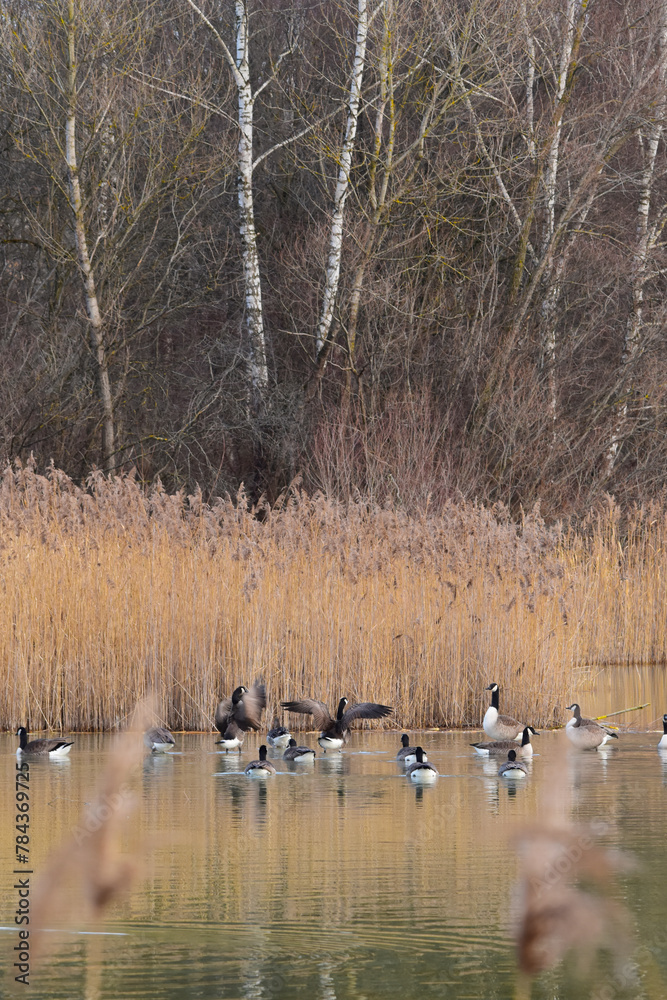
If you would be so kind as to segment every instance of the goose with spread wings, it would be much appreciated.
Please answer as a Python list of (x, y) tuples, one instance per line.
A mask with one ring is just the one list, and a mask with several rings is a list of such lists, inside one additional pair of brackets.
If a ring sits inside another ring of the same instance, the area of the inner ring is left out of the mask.
[(331, 750), (340, 750), (347, 740), (350, 726), (355, 719), (376, 719), (385, 717), (394, 712), (392, 708), (384, 705), (373, 703), (361, 703), (346, 710), (348, 703), (347, 698), (340, 698), (335, 718), (332, 718), (326, 705), (314, 699), (305, 699), (298, 701), (281, 702), (282, 707), (288, 711), (304, 714), (309, 714), (313, 716), (316, 727), (321, 730), (318, 742), (324, 751)]
[(266, 706), (266, 693), (264, 684), (255, 682), (249, 690), (243, 686), (237, 687), (231, 696), (223, 700), (218, 704), (215, 715), (215, 724), (222, 738), (216, 742), (227, 751), (241, 747), (245, 733), (250, 730), (259, 730), (261, 726), (261, 714)]

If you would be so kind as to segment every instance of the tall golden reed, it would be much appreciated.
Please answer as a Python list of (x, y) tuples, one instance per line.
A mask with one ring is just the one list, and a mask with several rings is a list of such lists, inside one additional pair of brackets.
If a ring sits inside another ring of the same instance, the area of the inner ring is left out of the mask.
[(207, 506), (200, 497), (144, 490), (131, 479), (92, 475), (83, 490), (56, 469), (42, 477), (29, 468), (7, 468), (0, 479), (0, 726), (7, 728), (111, 729), (121, 725), (142, 693), (155, 692), (163, 722), (176, 729), (210, 729), (216, 700), (237, 684), (264, 677), (269, 689), (269, 713), (280, 698), (311, 695), (333, 705), (340, 696), (381, 701), (396, 706), (395, 726), (478, 726), (490, 681), (500, 683), (505, 706), (539, 726), (560, 720), (583, 666), (595, 662), (664, 662), (667, 642), (667, 509), (641, 507), (622, 514), (610, 498), (578, 526), (546, 526), (536, 510), (514, 522), (505, 509), (458, 502), (416, 518), (361, 502), (346, 506), (291, 490), (273, 510), (252, 511), (243, 495)]

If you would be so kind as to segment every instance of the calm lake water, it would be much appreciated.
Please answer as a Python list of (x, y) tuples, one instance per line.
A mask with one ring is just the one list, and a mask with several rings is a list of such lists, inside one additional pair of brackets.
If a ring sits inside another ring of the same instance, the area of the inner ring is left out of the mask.
[[(595, 825), (603, 845), (623, 849), (637, 864), (616, 879), (610, 894), (628, 908), (635, 938), (631, 948), (631, 983), (613, 974), (603, 960), (596, 972), (596, 992), (579, 992), (571, 962), (537, 978), (528, 997), (559, 998), (667, 997), (667, 757), (657, 753), (657, 733), (624, 733), (608, 752), (581, 753), (569, 748), (563, 733), (543, 733), (528, 780), (514, 787), (497, 779), (498, 761), (483, 760), (468, 746), (475, 734), (430, 732), (418, 736), (441, 775), (434, 787), (415, 789), (395, 761), (400, 733), (356, 732), (344, 753), (319, 756), (312, 768), (276, 762), (280, 773), (262, 785), (239, 774), (239, 756), (215, 753), (213, 735), (177, 735), (177, 754), (147, 757), (137, 781), (141, 803), (128, 820), (128, 843), (143, 842), (143, 877), (124, 900), (111, 906), (98, 937), (69, 932), (42, 968), (33, 970), (31, 988), (15, 986), (4, 961), (0, 981), (1, 996), (102, 1000), (108, 998), (235, 1000), (242, 998), (340, 1000), (402, 996), (406, 998), (511, 998), (518, 996), (514, 948), (509, 936), (511, 902), (518, 864), (513, 842), (519, 829), (543, 819), (550, 804), (564, 821)], [(109, 736), (77, 735), (69, 761), (31, 763), (32, 844), (35, 869), (78, 822), (85, 803), (90, 801), (112, 745)], [(0, 923), (10, 927), (15, 906), (11, 861), (15, 737), (2, 735), (0, 743), (2, 889)], [(252, 760), (260, 739), (247, 739), (240, 762)], [(0, 945), (15, 944), (15, 931), (4, 930)], [(314, 733), (298, 740), (316, 747)]]

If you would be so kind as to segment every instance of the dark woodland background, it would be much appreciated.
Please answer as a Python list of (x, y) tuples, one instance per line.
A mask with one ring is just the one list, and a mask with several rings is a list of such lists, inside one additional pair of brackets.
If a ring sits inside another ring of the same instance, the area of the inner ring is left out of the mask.
[[(667, 218), (665, 138), (666, 3), (628, 0), (422, 0), (367, 0), (368, 33), (343, 222), (342, 264), (330, 330), (318, 351), (316, 339), (330, 246), (336, 183), (346, 132), (361, 0), (261, 0), (21, 2), (2, 2), (0, 153), (0, 458), (55, 465), (79, 480), (93, 468), (128, 472), (171, 491), (200, 485), (206, 500), (245, 485), (251, 497), (273, 499), (295, 478), (342, 501), (360, 495), (416, 513), (457, 495), (524, 506), (540, 498), (544, 514), (580, 513), (605, 492), (623, 501), (647, 500), (663, 492), (667, 478), (664, 224)], [(250, 377), (258, 346), (249, 332), (238, 203), (238, 92), (221, 41), (234, 53), (240, 16), (248, 16), (250, 86), (255, 90), (252, 181), (268, 378), (258, 386)], [(78, 245), (65, 138), (67, 121), (75, 122), (83, 222), (100, 311), (100, 353), (94, 350)], [(114, 449), (102, 444), (101, 370), (110, 385)]]

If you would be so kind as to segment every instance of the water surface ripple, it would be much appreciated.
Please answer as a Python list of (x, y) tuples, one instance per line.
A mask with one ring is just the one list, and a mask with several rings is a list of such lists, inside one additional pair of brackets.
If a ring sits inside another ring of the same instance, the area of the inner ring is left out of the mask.
[[(476, 734), (427, 732), (418, 736), (441, 775), (434, 787), (413, 788), (394, 759), (400, 741), (397, 733), (356, 732), (343, 754), (319, 755), (313, 766), (288, 765), (273, 755), (279, 774), (263, 783), (247, 779), (240, 768), (256, 755), (259, 739), (247, 739), (242, 755), (215, 753), (214, 736), (179, 735), (174, 755), (147, 756), (137, 777), (138, 805), (127, 817), (126, 851), (141, 849), (142, 877), (128, 897), (112, 905), (97, 937), (74, 932), (62, 937), (49, 961), (33, 973), (30, 993), (15, 986), (5, 961), (0, 982), (1, 995), (94, 1000), (200, 998), (204, 1000), (357, 1000), (383, 997), (506, 1000), (517, 995), (515, 955), (510, 937), (512, 891), (519, 865), (513, 843), (520, 829), (541, 821), (550, 800), (565, 823), (596, 823), (603, 844), (627, 851), (638, 863), (613, 888), (613, 896), (629, 908), (635, 936), (633, 987), (611, 976), (599, 1000), (628, 996), (664, 999), (667, 995), (667, 934), (662, 931), (667, 864), (664, 842), (667, 819), (667, 761), (656, 751), (657, 733), (626, 733), (608, 752), (580, 753), (568, 747), (563, 733), (543, 733), (527, 780), (515, 788), (497, 778), (498, 761), (479, 758), (469, 746)], [(85, 803), (92, 799), (111, 746), (109, 736), (78, 734), (68, 762), (37, 761), (31, 767), (32, 850), (35, 869), (77, 824)], [(0, 736), (2, 771), (0, 855), (3, 873), (12, 872), (14, 737)], [(580, 998), (567, 965), (538, 978), (530, 995), (538, 1000)], [(15, 903), (9, 873), (4, 876), (0, 924), (11, 928)], [(2, 945), (14, 944), (15, 932), (1, 931)], [(299, 740), (315, 747), (314, 734)]]

